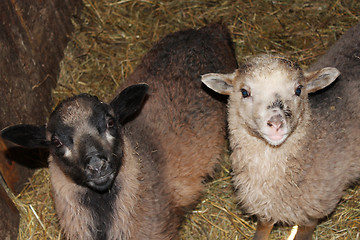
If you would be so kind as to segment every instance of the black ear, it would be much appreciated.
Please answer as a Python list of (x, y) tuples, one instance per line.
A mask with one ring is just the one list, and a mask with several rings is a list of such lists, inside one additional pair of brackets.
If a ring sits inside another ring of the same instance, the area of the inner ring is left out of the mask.
[(46, 140), (46, 126), (44, 125), (16, 125), (5, 128), (1, 132), (1, 136), (2, 138), (18, 145), (22, 147), (29, 148), (47, 148), (49, 144)]
[(116, 117), (117, 117), (120, 124), (124, 124), (129, 118), (133, 116), (141, 109), (149, 88), (148, 85), (144, 84), (136, 84), (138, 85), (133, 85), (128, 87), (121, 92), (118, 96), (114, 98), (110, 104), (113, 109), (114, 109)]

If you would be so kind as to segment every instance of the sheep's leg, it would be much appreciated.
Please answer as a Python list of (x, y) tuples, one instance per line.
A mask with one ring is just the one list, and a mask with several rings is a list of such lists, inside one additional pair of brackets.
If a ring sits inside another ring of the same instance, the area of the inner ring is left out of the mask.
[(253, 239), (256, 240), (264, 240), (268, 239), (271, 231), (273, 227), (273, 223), (261, 221), (262, 220), (258, 220), (257, 223), (256, 231)]
[(304, 226), (299, 226), (298, 231), (295, 237), (295, 240), (310, 240), (312, 239), (312, 235), (317, 225), (317, 220), (313, 220), (308, 224)]

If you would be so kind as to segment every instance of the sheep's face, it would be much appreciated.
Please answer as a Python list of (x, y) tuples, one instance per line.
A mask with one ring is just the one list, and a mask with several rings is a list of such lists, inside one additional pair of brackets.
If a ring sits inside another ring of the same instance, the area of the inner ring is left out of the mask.
[(231, 96), (231, 103), (236, 104), (239, 115), (244, 121), (245, 126), (255, 135), (259, 136), (272, 145), (276, 146), (284, 142), (297, 126), (303, 115), (307, 102), (307, 96), (306, 89), (302, 88), (305, 85), (303, 71), (295, 64), (288, 61), (276, 60), (277, 61), (263, 62), (260, 61), (244, 69), (245, 71), (239, 74), (238, 78), (234, 87), (234, 92)]
[(307, 93), (314, 92), (325, 87), (335, 80), (339, 73), (338, 69), (332, 68), (325, 68), (315, 72), (308, 73), (304, 72), (297, 64), (283, 58), (269, 55), (264, 55), (252, 59), (232, 74), (217, 74), (211, 73), (202, 76), (202, 81), (209, 87), (219, 93), (230, 95), (229, 104), (229, 122), (232, 122), (233, 127), (240, 126), (246, 128), (251, 136), (263, 138), (268, 144), (275, 146), (281, 145), (291, 134), (297, 127), (304, 117), (304, 113), (308, 107)]
[(62, 102), (51, 115), (47, 126), (46, 139), (50, 144), (49, 148), (54, 161), (58, 164), (64, 173), (72, 179), (76, 183), (100, 192), (108, 189), (113, 182), (120, 168), (123, 154), (120, 129), (115, 118), (114, 112), (109, 105), (101, 102), (93, 96), (82, 94)]

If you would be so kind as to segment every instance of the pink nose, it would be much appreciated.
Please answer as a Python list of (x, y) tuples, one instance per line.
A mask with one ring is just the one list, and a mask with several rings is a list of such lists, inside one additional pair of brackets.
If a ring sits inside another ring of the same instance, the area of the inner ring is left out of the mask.
[(281, 115), (279, 114), (274, 116), (272, 116), (269, 121), (268, 119), (267, 125), (272, 128), (275, 128), (275, 130), (279, 130), (282, 127), (283, 123), (283, 119)]

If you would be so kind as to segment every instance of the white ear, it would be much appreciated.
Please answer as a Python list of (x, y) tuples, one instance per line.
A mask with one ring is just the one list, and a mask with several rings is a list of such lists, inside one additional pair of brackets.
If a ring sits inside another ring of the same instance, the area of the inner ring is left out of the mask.
[(238, 75), (236, 70), (235, 72), (234, 72), (230, 74), (224, 74), (212, 73), (206, 74), (201, 76), (201, 81), (208, 87), (218, 93), (226, 95), (230, 95), (233, 90), (233, 84), (234, 80), (237, 75)]
[(336, 78), (340, 75), (340, 71), (335, 68), (329, 67), (328, 67), (312, 72), (304, 72), (304, 75), (307, 83), (305, 87), (309, 93), (312, 93), (322, 89), (326, 87), (336, 80)]

